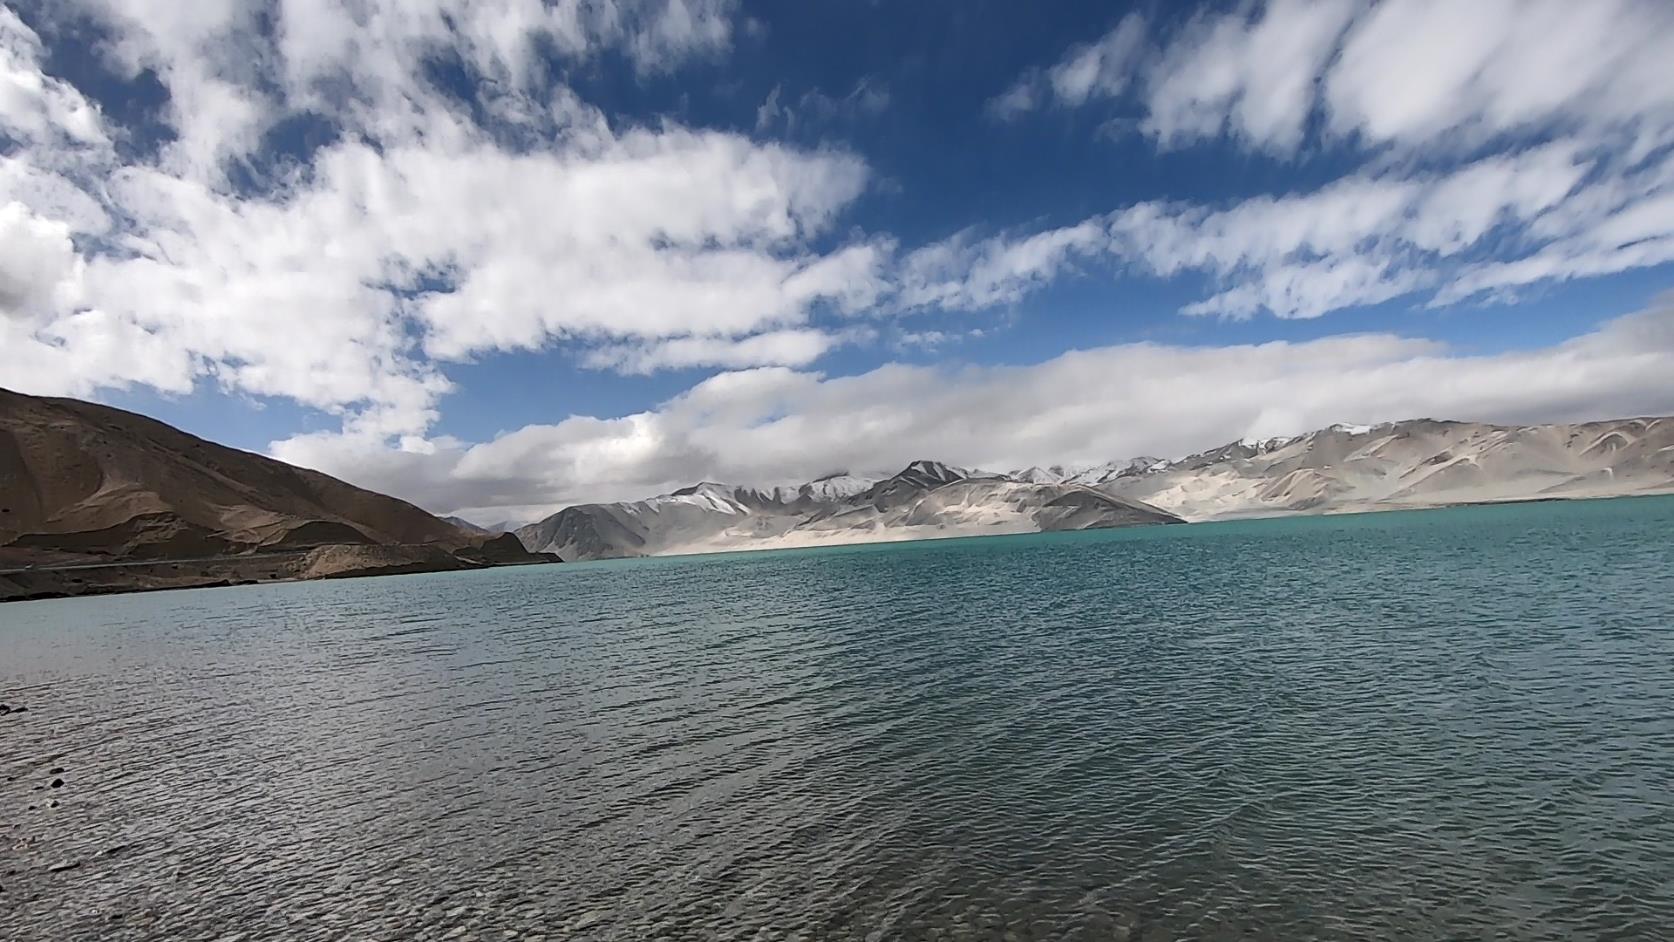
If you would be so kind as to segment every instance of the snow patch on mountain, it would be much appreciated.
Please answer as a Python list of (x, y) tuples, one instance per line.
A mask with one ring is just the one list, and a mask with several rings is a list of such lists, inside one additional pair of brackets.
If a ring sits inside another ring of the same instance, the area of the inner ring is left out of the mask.
[(527, 547), (572, 559), (1136, 525), (1230, 517), (1422, 507), (1488, 501), (1674, 492), (1674, 419), (1632, 419), (1574, 425), (1508, 427), (1420, 419), (1374, 426), (1339, 424), (1300, 436), (1239, 440), (1174, 461), (1145, 456), (1086, 467), (1035, 466), (1001, 475), (922, 458), (888, 475), (834, 473), (803, 483), (750, 487), (704, 482), (641, 501), (573, 506), (516, 532)]

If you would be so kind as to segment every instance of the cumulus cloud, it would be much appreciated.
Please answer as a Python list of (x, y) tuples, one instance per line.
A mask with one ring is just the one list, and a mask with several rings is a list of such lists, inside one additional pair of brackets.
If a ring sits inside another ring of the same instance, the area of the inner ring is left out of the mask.
[(109, 143), (99, 111), (76, 88), (64, 81), (44, 75), (41, 69), (43, 49), (39, 36), (10, 9), (0, 5), (0, 127), (28, 142), (100, 145)]
[(445, 132), (435, 121), (439, 98), (425, 71), (438, 56), (453, 57), (470, 72), (511, 96), (542, 86), (541, 50), (549, 48), (576, 62), (613, 50), (627, 57), (641, 73), (663, 72), (693, 58), (716, 54), (729, 48), (736, 0), (366, 0), (352, 4), (313, 0), (200, 0), (67, 0), (52, 11), (58, 19), (82, 18), (109, 32), (110, 40), (100, 45), (111, 66), (131, 76), (150, 69), (169, 90), (168, 113), (175, 139), (168, 147), (167, 169), (209, 182), (223, 182), (228, 163), (251, 156), (274, 123), (295, 112), (318, 111), (371, 136), (387, 136), (404, 131)]
[[(48, 24), (82, 18), (109, 33), (101, 53), (122, 76), (150, 69), (168, 90), (170, 137), (156, 159), (120, 157), (108, 146), (68, 162), (66, 152), (103, 141), (99, 115), (71, 85), (41, 73), (41, 39), (8, 9), (0, 8), (0, 123), (24, 147), (0, 160), (0, 236), (10, 250), (0, 281), (11, 340), (0, 351), (0, 376), (29, 391), (77, 392), (138, 382), (178, 391), (206, 378), (234, 391), (280, 396), (339, 415), (358, 431), (410, 436), (425, 432), (450, 385), (440, 364), (496, 351), (531, 350), (566, 341), (607, 346), (617, 367), (636, 370), (708, 363), (808, 362), (824, 332), (806, 326), (822, 310), (839, 317), (876, 301), (888, 241), (858, 239), (812, 249), (869, 183), (866, 163), (844, 150), (794, 148), (666, 122), (653, 127), (615, 123), (552, 79), (546, 48), (578, 61), (614, 50), (648, 73), (727, 47), (732, 0), (669, 0), (320, 3), (316, 0), (224, 0), (184, 6), (159, 0), (74, 0), (45, 17)], [(289, 119), (325, 121), (335, 133), (287, 167), (262, 165), (265, 135)], [(445, 53), (464, 65), (479, 88), (477, 110), (434, 82), (424, 65)], [(169, 350), (138, 369), (102, 354), (115, 339), (139, 349)]]
[(14, 320), (37, 319), (54, 312), (71, 310), (80, 292), (83, 264), (73, 245), (68, 224), (38, 216), (19, 201), (0, 206), (0, 316)]
[[(1015, 120), (1040, 107), (1122, 107), (1159, 151), (1215, 140), (1288, 159), (1317, 148), (1352, 161), (1341, 178), (1309, 189), (1206, 202), (1163, 197), (1041, 227), (996, 220), (920, 246), (856, 229), (847, 218), (872, 184), (873, 169), (855, 152), (782, 140), (889, 106), (888, 89), (869, 79), (842, 93), (774, 91), (758, 112), (756, 135), (610, 117), (570, 89), (571, 72), (621, 61), (642, 80), (731, 47), (736, 0), (235, 0), (63, 0), (24, 19), (0, 5), (0, 381), (33, 392), (84, 394), (134, 384), (180, 393), (206, 382), (240, 393), (281, 397), (340, 416), (341, 429), (277, 442), (276, 453), (446, 508), (529, 505), (638, 493), (700, 477), (803, 477), (853, 462), (882, 468), (906, 460), (902, 442), (956, 461), (1017, 464), (1180, 448), (1252, 424), (1239, 397), (1196, 399), (1169, 377), (1244, 376), (1273, 415), (1335, 420), (1335, 397), (1277, 401), (1287, 370), (1308, 390), (1346, 382), (1380, 416), (1454, 411), (1436, 389), (1488, 417), (1571, 412), (1629, 401), (1634, 381), (1655, 392), (1667, 345), (1634, 358), (1616, 326), (1529, 360), (1466, 357), (1395, 336), (1210, 350), (1141, 346), (1074, 353), (1021, 370), (885, 367), (857, 377), (826, 377), (812, 368), (842, 344), (933, 345), (964, 334), (950, 318), (921, 331), (876, 319), (1014, 305), (1054, 279), (1081, 272), (1194, 278), (1205, 285), (1187, 315), (1304, 317), (1401, 298), (1437, 305), (1509, 297), (1528, 285), (1674, 261), (1674, 94), (1665, 78), (1674, 12), (1653, 0), (1249, 2), (1159, 27), (1138, 15), (1025, 75), (990, 104), (993, 115)], [(627, 372), (729, 369), (652, 411), (617, 418), (575, 417), (476, 444), (432, 436), (452, 362), (560, 346), (589, 367)], [(85, 36), (115, 79), (156, 79), (168, 94), (157, 126), (137, 135), (44, 65), (54, 28)], [(1080, 396), (1138, 403), (1158, 392), (1186, 406), (1155, 425)], [(1550, 386), (1498, 400), (1494, 380), (1521, 368)], [(1427, 390), (1416, 398), (1365, 377), (1402, 376)], [(1577, 381), (1556, 364), (1585, 365)]]
[(52, 11), (56, 17), (85, 19), (110, 32), (108, 40), (97, 47), (115, 72), (131, 78), (149, 70), (169, 89), (168, 120), (175, 139), (166, 147), (169, 168), (202, 179), (220, 180), (225, 160), (253, 152), (267, 123), (277, 117), (274, 103), (261, 85), (266, 53), (256, 35), (262, 7), (247, 0), (209, 0), (188, 4), (162, 0), (69, 0)]
[(838, 469), (892, 471), (919, 457), (932, 457), (985, 468), (1102, 461), (1141, 454), (1181, 455), (1249, 435), (1297, 433), (1339, 421), (1374, 422), (1423, 416), (1507, 422), (1576, 420), (1674, 412), (1674, 301), (1606, 323), (1590, 333), (1546, 348), (1483, 355), (1466, 353), (1427, 339), (1377, 334), (1223, 347), (1192, 347), (1142, 343), (1071, 352), (1027, 367), (887, 365), (857, 376), (833, 377), (778, 366), (718, 374), (649, 411), (617, 418), (574, 416), (556, 424), (529, 426), (474, 446), (456, 441), (428, 453), (372, 449), (335, 435), (307, 436), (274, 443), (276, 455), (407, 497), (435, 510), (534, 518), (567, 503), (644, 497), (700, 480), (769, 483), (803, 480)]
[(363, 402), (407, 410), (406, 431), (420, 430), (428, 416), (407, 390), (443, 390), (433, 362), (494, 350), (537, 349), (553, 337), (662, 338), (702, 331), (739, 336), (804, 320), (815, 303), (841, 304), (853, 286), (822, 281), (823, 268), (845, 261), (808, 253), (801, 245), (858, 192), (865, 179), (864, 165), (847, 155), (798, 153), (713, 133), (638, 130), (593, 141), (584, 151), (559, 154), (510, 154), (479, 142), (460, 148), (339, 144), (316, 156), (313, 183), (274, 199), (234, 199), (201, 184), (149, 169), (127, 168), (111, 184), (121, 205), (148, 220), (147, 241), (120, 256), (95, 259), (90, 268), (91, 295), (98, 305), (224, 366), (217, 375), (243, 389), (335, 410)]

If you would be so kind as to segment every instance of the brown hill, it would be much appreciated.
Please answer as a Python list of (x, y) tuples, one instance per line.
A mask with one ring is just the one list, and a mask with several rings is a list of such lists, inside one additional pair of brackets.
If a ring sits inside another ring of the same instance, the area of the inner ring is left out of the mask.
[[(81, 588), (47, 577), (47, 570), (117, 563), (137, 576), (144, 561), (212, 563), (207, 572), (194, 578), (195, 566), (183, 571), (182, 580), (242, 581), (236, 561), (255, 561), (260, 578), (296, 578), (354, 574), (364, 571), (417, 571), (551, 560), (524, 552), (514, 539), (470, 533), (403, 501), (355, 487), (320, 473), (205, 441), (160, 422), (114, 408), (74, 400), (32, 397), (0, 389), (0, 581), (10, 579), (14, 586), (0, 585), (0, 597), (128, 589), (127, 580), (81, 568)], [(326, 551), (333, 547), (378, 547), (378, 552)], [(17, 582), (31, 582), (31, 592), (17, 590)]]

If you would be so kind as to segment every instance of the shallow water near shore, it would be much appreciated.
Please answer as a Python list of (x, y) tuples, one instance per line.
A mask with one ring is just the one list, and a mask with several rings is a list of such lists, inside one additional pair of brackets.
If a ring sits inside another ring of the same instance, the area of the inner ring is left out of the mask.
[(1674, 498), (1641, 498), (645, 560), (20, 603), (0, 608), (0, 702), (29, 709), (0, 716), (0, 939), (43, 939), (791, 939), (1651, 939), (1674, 923)]

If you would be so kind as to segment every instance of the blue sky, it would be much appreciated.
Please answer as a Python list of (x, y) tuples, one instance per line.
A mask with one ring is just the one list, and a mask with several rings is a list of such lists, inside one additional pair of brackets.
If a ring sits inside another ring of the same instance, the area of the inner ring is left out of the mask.
[(98, 399), (420, 502), (485, 518), (529, 516), (578, 500), (641, 496), (701, 478), (764, 482), (893, 467), (917, 456), (1004, 466), (1182, 453), (1236, 437), (1425, 414), (1521, 422), (1674, 411), (1674, 349), (1666, 292), (1674, 263), (1674, 9), (1655, 0), (1055, 4), (1040, 12), (1001, 2), (756, 4), (729, 0), (203, 0), (6, 0), (0, 22), (0, 385)]

